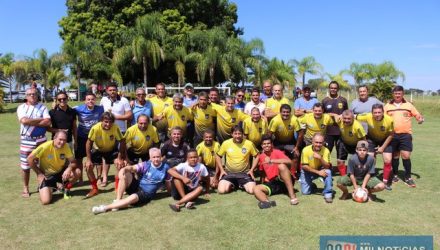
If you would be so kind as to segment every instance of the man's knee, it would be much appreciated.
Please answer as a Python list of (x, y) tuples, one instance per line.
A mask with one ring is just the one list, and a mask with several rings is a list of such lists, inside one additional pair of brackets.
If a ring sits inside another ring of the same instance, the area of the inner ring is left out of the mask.
[(230, 192), (231, 187), (231, 183), (230, 183), (226, 181), (222, 180), (218, 185), (218, 193), (221, 194), (225, 194)]
[(282, 171), (280, 172), (285, 171), (287, 170), (288, 171), (289, 170), (286, 164), (278, 164), (278, 167), (279, 171)]
[(380, 191), (384, 190), (385, 188), (385, 184), (382, 182), (378, 184), (374, 187), (375, 190)]
[(254, 193), (255, 184), (254, 182), (250, 182), (244, 185), (245, 190), (247, 193), (252, 194)]

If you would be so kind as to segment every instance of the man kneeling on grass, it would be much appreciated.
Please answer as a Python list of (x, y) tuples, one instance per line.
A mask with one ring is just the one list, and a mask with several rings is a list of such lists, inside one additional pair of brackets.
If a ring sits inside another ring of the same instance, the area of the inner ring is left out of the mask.
[[(133, 204), (145, 204), (151, 201), (159, 188), (163, 185), (166, 178), (169, 165), (163, 162), (162, 161), (160, 150), (157, 148), (152, 148), (149, 150), (150, 160), (138, 164), (125, 167), (119, 171), (119, 183), (117, 191), (117, 199), (112, 204), (95, 206), (91, 209), (94, 214), (104, 213), (110, 210), (114, 211), (118, 209), (127, 207)], [(125, 191), (129, 196), (123, 199), (122, 198)], [(134, 175), (135, 173), (139, 174), (137, 180)]]
[(349, 175), (342, 176), (337, 180), (337, 185), (341, 190), (343, 192), (340, 198), (342, 200), (346, 200), (349, 196), (347, 186), (354, 186), (354, 190), (358, 190), (358, 185), (368, 193), (368, 197), (370, 201), (373, 200), (372, 193), (381, 191), (385, 189), (385, 184), (376, 177), (372, 176), (375, 172), (375, 161), (374, 157), (368, 154), (368, 141), (362, 140), (357, 143), (356, 150), (356, 154), (352, 155), (348, 163), (348, 167), (347, 174)]
[(176, 212), (180, 212), (180, 208), (185, 204), (186, 209), (191, 209), (195, 208), (193, 201), (198, 198), (201, 193), (203, 192), (203, 188), (200, 184), (201, 179), (205, 185), (205, 192), (207, 196), (209, 194), (210, 182), (209, 174), (205, 166), (198, 162), (198, 155), (196, 149), (190, 149), (187, 153), (187, 162), (181, 163), (175, 167), (168, 170), (168, 174), (173, 177), (171, 195), (178, 202), (169, 205), (172, 210)]
[(280, 150), (273, 148), (272, 139), (270, 135), (264, 135), (262, 138), (262, 146), (263, 152), (258, 157), (258, 161), (254, 161), (253, 165), (250, 171), (250, 174), (253, 178), (253, 172), (258, 164), (262, 175), (260, 180), (264, 180), (263, 184), (254, 187), (253, 191), (255, 196), (259, 201), (258, 205), (260, 209), (270, 208), (272, 206), (276, 206), (276, 201), (269, 201), (268, 195), (283, 193), (288, 193), (291, 205), (296, 205), (299, 203), (293, 189), (293, 182), (291, 173), (287, 165), (291, 164), (291, 160)]

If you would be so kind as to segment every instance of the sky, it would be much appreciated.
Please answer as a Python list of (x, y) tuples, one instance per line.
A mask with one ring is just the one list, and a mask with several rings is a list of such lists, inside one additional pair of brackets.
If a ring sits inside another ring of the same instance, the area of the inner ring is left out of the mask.
[[(440, 89), (440, 14), (440, 1), (436, 0), (415, 1), (379, 0), (360, 1), (342, 0), (335, 1), (317, 0), (306, 1), (284, 0), (263, 1), (259, 0), (231, 0), (238, 5), (238, 21), (236, 26), (244, 29), (243, 39), (247, 40), (258, 38), (264, 41), (265, 53), (270, 58), (275, 57), (287, 61), (291, 59), (301, 59), (307, 56), (314, 56), (317, 61), (323, 65), (325, 72), (336, 74), (341, 70), (348, 69), (351, 63), (380, 63), (391, 60), (399, 70), (403, 71), (406, 77), (404, 82), (397, 81), (406, 88), (414, 88), (435, 90)], [(0, 53), (12, 52), (17, 56), (32, 56), (34, 51), (39, 48), (45, 48), (50, 54), (60, 50), (62, 41), (58, 34), (59, 29), (58, 22), (66, 13), (65, 1), (60, 0), (50, 1), (18, 0), (12, 1), (0, 0)], [(346, 80), (353, 81), (348, 76)], [(317, 76), (308, 76), (307, 79)]]

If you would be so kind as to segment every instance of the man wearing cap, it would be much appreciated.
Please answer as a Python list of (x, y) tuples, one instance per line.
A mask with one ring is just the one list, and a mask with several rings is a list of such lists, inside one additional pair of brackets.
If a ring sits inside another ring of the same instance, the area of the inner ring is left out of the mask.
[(310, 87), (306, 85), (303, 88), (303, 93), (302, 97), (296, 99), (294, 103), (294, 112), (295, 116), (299, 117), (302, 116), (307, 113), (312, 113), (313, 106), (314, 104), (320, 102), (316, 99), (318, 98), (311, 97), (311, 93), (312, 91)]
[(375, 161), (374, 157), (368, 154), (368, 149), (369, 145), (367, 141), (362, 140), (357, 143), (356, 152), (349, 160), (348, 164), (347, 175), (340, 177), (337, 182), (337, 185), (341, 190), (343, 192), (340, 198), (342, 200), (346, 200), (349, 195), (348, 191), (347, 186), (353, 186), (355, 191), (360, 187), (365, 190), (368, 194), (369, 200), (373, 200), (372, 193), (376, 192), (383, 191), (385, 187), (384, 183), (374, 176), (375, 172)]
[(183, 106), (190, 108), (195, 104), (197, 103), (197, 97), (198, 96), (194, 95), (194, 88), (192, 84), (191, 83), (187, 83), (184, 85), (184, 89)]

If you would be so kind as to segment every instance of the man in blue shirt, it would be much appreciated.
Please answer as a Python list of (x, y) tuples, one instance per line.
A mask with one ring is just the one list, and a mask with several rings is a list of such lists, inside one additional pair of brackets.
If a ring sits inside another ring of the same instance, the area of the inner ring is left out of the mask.
[(131, 121), (131, 125), (137, 124), (136, 123), (139, 116), (139, 115), (144, 114), (151, 118), (153, 117), (153, 110), (151, 102), (148, 100), (146, 100), (146, 93), (144, 88), (141, 87), (136, 89), (136, 99), (133, 104), (132, 109), (133, 116)]
[(77, 161), (77, 166), (81, 172), (80, 177), (80, 181), (82, 181), (83, 159), (87, 155), (85, 150), (89, 132), (94, 125), (100, 121), (101, 115), (105, 112), (102, 106), (95, 105), (96, 101), (96, 96), (91, 92), (87, 92), (85, 99), (85, 103), (79, 106), (76, 106), (72, 109), (76, 110), (78, 123), (77, 130), (77, 135), (75, 139), (75, 157)]
[[(128, 206), (134, 204), (145, 204), (151, 201), (154, 197), (157, 191), (162, 185), (168, 176), (167, 172), (170, 167), (167, 163), (162, 162), (160, 150), (157, 148), (151, 148), (149, 151), (150, 159), (149, 161), (140, 163), (135, 165), (128, 166), (119, 171), (119, 183), (116, 200), (112, 203), (108, 205), (104, 205), (94, 206), (91, 211), (95, 214), (103, 213), (109, 211), (114, 211)], [(123, 199), (124, 192), (126, 192), (129, 196)], [(136, 172), (139, 178), (137, 179), (133, 177)]]
[(243, 89), (237, 89), (235, 93), (235, 100), (234, 109), (240, 110), (240, 111), (244, 112), (244, 110), (246, 103), (242, 100), (244, 100), (245, 92)]
[(196, 103), (197, 103), (198, 100), (196, 95), (194, 95), (194, 88), (192, 84), (191, 83), (187, 83), (186, 85), (185, 83), (184, 89), (183, 106), (190, 108)]
[(307, 113), (312, 113), (313, 111), (313, 106), (314, 104), (320, 102), (315, 98), (311, 97), (311, 93), (312, 91), (310, 87), (306, 85), (303, 88), (303, 93), (302, 97), (296, 99), (294, 103), (294, 112), (295, 116), (299, 117), (302, 116)]
[(272, 86), (270, 82), (270, 81), (267, 80), (263, 82), (263, 90), (261, 94), (260, 99), (263, 102), (265, 102), (267, 99), (272, 97), (273, 95), (272, 90)]

